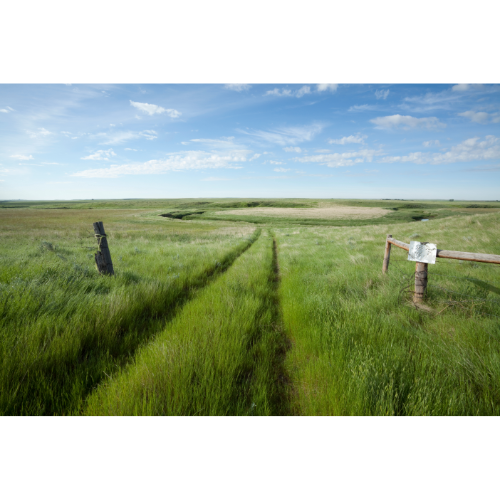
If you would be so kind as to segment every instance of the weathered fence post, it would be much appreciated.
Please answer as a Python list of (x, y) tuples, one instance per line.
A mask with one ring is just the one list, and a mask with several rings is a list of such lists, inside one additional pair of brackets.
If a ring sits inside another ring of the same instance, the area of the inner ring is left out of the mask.
[(393, 236), (389, 234), (387, 235), (383, 265), (383, 273), (386, 273), (388, 269), (389, 265), (390, 258), (391, 244), (391, 243), (387, 240)]
[(426, 292), (428, 277), (428, 264), (421, 262), (416, 262), (415, 281), (415, 285), (414, 302), (417, 303), (422, 302)]
[(95, 235), (98, 241), (98, 251), (95, 255), (95, 260), (98, 271), (102, 274), (114, 275), (114, 271), (113, 267), (110, 253), (104, 229), (103, 222), (94, 222), (93, 225)]

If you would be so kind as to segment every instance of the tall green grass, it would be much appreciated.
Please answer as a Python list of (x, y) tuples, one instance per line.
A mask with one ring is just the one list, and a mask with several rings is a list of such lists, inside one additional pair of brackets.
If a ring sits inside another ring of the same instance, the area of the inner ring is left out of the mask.
[[(429, 292), (425, 308), (416, 309), (404, 288), (412, 282), (415, 263), (407, 262), (407, 252), (393, 247), (388, 276), (381, 273), (385, 237), (388, 232), (402, 241), (418, 240), (435, 242), (444, 249), (500, 254), (498, 235), (499, 215), (493, 214), (381, 228), (322, 229), (277, 230), (282, 280), (280, 295), (285, 330), (293, 345), (287, 356), (286, 364), (294, 389), (294, 412), (307, 415), (500, 415), (500, 268), (494, 265), (456, 262), (438, 258), (437, 265), (429, 265)], [(476, 285), (477, 281), (490, 284), (491, 288)]]
[(261, 236), (257, 243), (239, 258), (229, 270), (184, 307), (180, 314), (151, 343), (140, 350), (133, 363), (112, 377), (90, 396), (85, 414), (96, 415), (267, 415), (288, 413), (282, 366), (286, 345), (280, 326), (277, 299), (277, 269), (273, 251), (273, 239), (269, 236)]
[[(404, 241), (430, 241), (445, 249), (500, 254), (499, 213), (437, 219), (427, 222), (344, 227), (304, 226), (269, 223), (264, 236), (251, 225), (202, 220), (180, 221), (158, 217), (159, 211), (127, 209), (117, 210), (69, 210), (21, 209), (0, 211), (0, 414), (7, 415), (283, 415), (500, 415), (500, 266), (438, 259), (429, 269), (429, 287), (425, 304), (417, 309), (410, 300), (415, 264), (407, 261), (407, 252), (393, 247), (388, 275), (381, 272), (386, 233)], [(91, 222), (104, 220), (116, 273), (114, 277), (98, 276), (92, 259), (96, 249)]]
[[(31, 415), (66, 414), (78, 408), (86, 396), (102, 378), (110, 375), (133, 356), (138, 347), (150, 340), (195, 292), (230, 266), (234, 259), (249, 247), (258, 235), (246, 232), (222, 234), (201, 233), (185, 227), (170, 232), (167, 221), (159, 221), (153, 225), (143, 222), (139, 232), (133, 222), (119, 218), (116, 225), (109, 223), (106, 228), (116, 273), (114, 277), (99, 276), (92, 264), (95, 243), (93, 238), (87, 239), (80, 226), (62, 225), (60, 220), (52, 227), (46, 219), (38, 221), (36, 217), (32, 231), (27, 225), (3, 240), (0, 274), (0, 414)], [(38, 223), (44, 227), (41, 235), (30, 238), (39, 231)]]

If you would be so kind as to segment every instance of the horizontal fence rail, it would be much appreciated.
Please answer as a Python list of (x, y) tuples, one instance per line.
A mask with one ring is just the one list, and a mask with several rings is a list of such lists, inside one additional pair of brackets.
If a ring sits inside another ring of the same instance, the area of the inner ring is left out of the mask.
[[(437, 249), (436, 257), (484, 263), (500, 264), (500, 255), (453, 251)], [(416, 262), (415, 283), (414, 302), (421, 302), (425, 295), (427, 287), (428, 271), (428, 263)], [(391, 245), (396, 246), (408, 252), (410, 245), (395, 239), (390, 235), (387, 234), (382, 272), (387, 273), (389, 266), (390, 259)]]
[[(500, 264), (500, 255), (476, 253), (453, 251), (437, 249), (436, 257), (441, 258), (445, 258), (469, 261), (478, 262)], [(409, 251), (409, 244), (400, 241), (393, 238), (388, 235), (387, 240), (388, 243), (394, 245), (407, 251)]]

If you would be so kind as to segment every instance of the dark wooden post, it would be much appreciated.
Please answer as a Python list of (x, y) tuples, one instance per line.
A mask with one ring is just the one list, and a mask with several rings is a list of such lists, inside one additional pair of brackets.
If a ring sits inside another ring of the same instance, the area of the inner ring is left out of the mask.
[(392, 238), (392, 235), (388, 234), (386, 242), (385, 251), (383, 263), (383, 273), (386, 273), (388, 270), (390, 258), (391, 244), (387, 239)]
[(415, 281), (415, 285), (414, 302), (417, 303), (422, 302), (426, 292), (428, 276), (428, 263), (416, 262)]
[(98, 251), (95, 255), (95, 260), (98, 271), (102, 274), (114, 275), (114, 271), (111, 258), (106, 236), (104, 229), (103, 222), (94, 222), (93, 225), (94, 230), (98, 243)]

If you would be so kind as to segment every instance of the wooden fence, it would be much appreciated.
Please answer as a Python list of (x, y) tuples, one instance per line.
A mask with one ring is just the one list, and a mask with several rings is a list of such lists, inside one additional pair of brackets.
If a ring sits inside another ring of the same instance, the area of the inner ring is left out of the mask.
[(96, 266), (100, 274), (109, 275), (114, 275), (114, 271), (106, 236), (104, 229), (103, 222), (94, 222), (93, 225), (95, 236), (97, 239), (98, 247), (98, 251), (95, 255)]
[[(487, 254), (453, 251), (437, 249), (436, 258), (444, 258), (485, 263), (500, 264), (500, 255)], [(425, 295), (427, 287), (428, 275), (428, 263), (416, 262), (415, 279), (415, 285), (414, 302), (421, 302)], [(387, 273), (389, 266), (390, 259), (391, 245), (396, 246), (408, 252), (410, 245), (395, 239), (391, 235), (387, 235), (382, 272)]]

